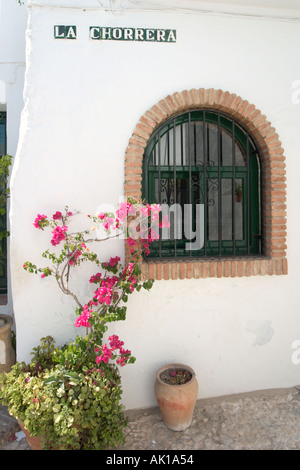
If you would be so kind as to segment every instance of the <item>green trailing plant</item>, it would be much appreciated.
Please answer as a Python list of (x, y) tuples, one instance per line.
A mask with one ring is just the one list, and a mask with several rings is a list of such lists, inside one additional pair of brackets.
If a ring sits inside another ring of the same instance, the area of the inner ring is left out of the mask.
[(41, 345), (34, 348), (32, 361), (28, 364), (17, 362), (9, 373), (2, 374), (0, 382), (1, 386), (1, 399), (3, 403), (8, 404), (10, 413), (23, 423), (27, 431), (33, 436), (40, 436), (43, 449), (87, 450), (91, 449), (100, 450), (115, 446), (125, 441), (123, 430), (127, 423), (120, 401), (122, 392), (119, 372), (113, 364), (104, 364), (101, 369), (95, 366), (95, 357), (91, 349), (89, 354), (84, 356), (84, 360), (78, 370), (70, 365), (69, 357), (80, 356), (87, 350), (87, 338), (79, 338), (73, 343), (61, 348), (56, 347), (53, 338), (47, 337), (41, 339)]
[[(110, 323), (126, 319), (128, 296), (143, 289), (151, 289), (153, 280), (141, 281), (139, 264), (143, 251), (149, 252), (149, 247), (156, 233), (155, 226), (162, 227), (163, 223), (159, 221), (160, 205), (142, 205), (131, 199), (120, 205), (116, 213), (101, 213), (87, 219), (94, 225), (88, 230), (73, 232), (70, 228), (75, 215), (66, 207), (64, 212), (56, 211), (51, 218), (39, 213), (34, 222), (34, 228), (43, 231), (51, 230), (51, 248), (42, 253), (43, 260), (49, 264), (40, 267), (29, 261), (23, 264), (24, 269), (43, 278), (52, 277), (62, 292), (72, 297), (75, 304), (74, 324), (78, 328), (84, 328), (85, 334), (78, 335), (75, 340), (65, 345), (57, 347), (52, 337), (42, 338), (41, 343), (32, 350), (33, 358), (29, 364), (17, 362), (9, 373), (3, 373), (0, 382), (0, 398), (14, 416), (22, 422), (30, 435), (41, 437), (43, 448), (56, 449), (106, 449), (124, 441), (124, 429), (126, 422), (121, 404), (122, 389), (119, 368), (136, 361), (129, 350), (125, 348), (118, 335), (110, 335), (104, 344), (103, 339)], [(104, 241), (114, 235), (125, 234), (131, 259), (123, 266), (119, 257), (112, 257), (106, 262), (100, 262), (98, 255), (88, 248), (89, 244)], [(78, 294), (70, 288), (70, 277), (77, 273), (81, 263), (91, 262), (97, 266), (97, 272), (89, 278), (89, 283), (95, 289), (89, 301), (80, 299)], [(105, 232), (105, 238), (97, 238), (98, 228)]]
[[(10, 155), (3, 155), (0, 159), (0, 216), (5, 216), (7, 209), (7, 201), (10, 195), (10, 190), (8, 186), (8, 180), (10, 173), (10, 169), (12, 162), (13, 157)], [(0, 233), (0, 240), (8, 236), (9, 236), (9, 232), (6, 230), (2, 230)]]

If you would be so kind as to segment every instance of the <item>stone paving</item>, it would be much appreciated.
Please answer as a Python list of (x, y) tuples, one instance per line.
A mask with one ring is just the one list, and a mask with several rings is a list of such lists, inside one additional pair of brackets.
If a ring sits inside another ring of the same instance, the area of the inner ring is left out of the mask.
[[(160, 412), (157, 408), (142, 410), (132, 410), (128, 412), (129, 422), (125, 432), (126, 436), (126, 443), (115, 450), (221, 450), (300, 450), (300, 386), (287, 389), (270, 390), (203, 400), (198, 400), (191, 426), (184, 431), (176, 432), (167, 429), (163, 422)], [(30, 450), (26, 439), (20, 430), (16, 421), (8, 415), (6, 408), (0, 405), (0, 450)]]

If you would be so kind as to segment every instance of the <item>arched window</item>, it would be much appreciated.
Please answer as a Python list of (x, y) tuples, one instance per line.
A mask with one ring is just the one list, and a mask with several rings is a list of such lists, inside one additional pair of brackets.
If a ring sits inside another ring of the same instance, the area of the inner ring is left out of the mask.
[[(158, 202), (170, 208), (171, 228), (162, 242), (151, 245), (151, 256), (141, 260), (142, 278), (147, 279), (197, 279), (209, 277), (233, 277), (267, 275), (283, 275), (288, 273), (286, 234), (287, 227), (286, 196), (286, 174), (284, 150), (276, 130), (259, 109), (236, 94), (221, 90), (198, 88), (174, 93), (157, 102), (141, 116), (129, 140), (125, 155), (124, 194), (139, 200), (143, 199), (149, 202)], [(130, 251), (125, 243), (125, 258), (130, 260)]]
[(169, 230), (163, 229), (160, 240), (152, 244), (150, 257), (159, 258), (168, 258), (192, 256), (207, 257), (261, 255), (261, 181), (260, 156), (254, 141), (247, 131), (234, 119), (216, 110), (199, 110), (189, 111), (171, 118), (159, 126), (151, 136), (144, 152), (142, 187), (143, 198), (149, 202), (162, 204), (162, 215), (167, 214), (171, 223)]

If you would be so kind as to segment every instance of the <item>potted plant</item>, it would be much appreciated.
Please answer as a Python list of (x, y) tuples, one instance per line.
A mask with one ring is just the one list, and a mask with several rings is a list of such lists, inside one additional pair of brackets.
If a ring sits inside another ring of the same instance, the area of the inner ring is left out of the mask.
[(156, 375), (155, 388), (155, 393), (158, 404), (162, 414), (165, 425), (170, 429), (174, 431), (182, 431), (186, 429), (191, 425), (198, 392), (198, 384), (194, 370), (190, 367), (186, 365), (178, 363), (172, 363), (164, 366), (159, 369)]
[[(0, 400), (8, 406), (9, 412), (21, 422), (21, 426), (33, 437), (39, 437), (42, 448), (55, 449), (105, 449), (116, 445), (124, 440), (123, 429), (126, 423), (120, 401), (122, 392), (119, 368), (135, 361), (130, 350), (124, 348), (124, 344), (117, 335), (109, 336), (105, 343), (103, 339), (110, 322), (126, 319), (126, 302), (130, 294), (143, 288), (148, 289), (152, 287), (153, 281), (140, 282), (139, 260), (141, 255), (141, 247), (148, 250), (152, 240), (149, 234), (152, 226), (145, 225), (145, 221), (156, 221), (161, 207), (139, 204), (131, 199), (120, 205), (116, 213), (101, 213), (94, 217), (88, 216), (94, 225), (88, 230), (80, 232), (70, 232), (69, 221), (75, 216), (66, 207), (64, 213), (57, 211), (50, 220), (46, 215), (39, 214), (34, 222), (34, 226), (39, 230), (51, 229), (52, 236), (51, 245), (55, 247), (55, 251), (45, 250), (41, 256), (50, 261), (50, 265), (39, 268), (31, 262), (26, 262), (23, 267), (27, 272), (38, 274), (43, 278), (53, 276), (62, 292), (72, 297), (76, 305), (75, 327), (84, 328), (85, 334), (79, 335), (68, 344), (56, 346), (53, 338), (46, 336), (32, 352), (33, 357), (30, 363), (17, 362), (9, 373), (2, 374), (0, 382)], [(125, 266), (121, 265), (119, 257), (112, 257), (106, 262), (100, 262), (97, 254), (88, 249), (88, 244), (105, 240), (114, 235), (118, 237), (121, 233), (126, 234), (131, 254), (131, 261)], [(70, 287), (70, 278), (82, 263), (87, 261), (95, 263), (98, 271), (89, 279), (89, 283), (96, 287), (89, 301), (82, 301)], [(134, 230), (126, 223), (129, 216), (134, 218)], [(98, 232), (98, 228), (104, 232), (105, 238), (90, 235)]]
[[(104, 449), (118, 444), (123, 441), (123, 429), (126, 423), (120, 401), (121, 395), (120, 376), (117, 368), (110, 364), (103, 364), (100, 369), (94, 361), (94, 355), (87, 338), (78, 339), (72, 343), (60, 348), (56, 347), (53, 338), (47, 337), (41, 339), (41, 345), (33, 349), (33, 357), (30, 364), (18, 363), (12, 367), (11, 373), (3, 374), (2, 383), (1, 398), (8, 407), (11, 414), (17, 418), (21, 427), (25, 433), (29, 444), (32, 450), (37, 450), (42, 448), (59, 449)], [(79, 364), (84, 356), (83, 362)], [(85, 354), (88, 349), (89, 353)]]

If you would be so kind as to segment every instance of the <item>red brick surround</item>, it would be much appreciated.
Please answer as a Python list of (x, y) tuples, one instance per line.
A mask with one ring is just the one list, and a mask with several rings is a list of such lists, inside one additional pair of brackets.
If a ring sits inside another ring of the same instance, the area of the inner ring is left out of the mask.
[(263, 193), (262, 207), (263, 211), (263, 256), (257, 257), (210, 259), (183, 259), (147, 261), (142, 263), (142, 270), (144, 278), (161, 279), (174, 279), (216, 277), (235, 277), (257, 275), (287, 274), (286, 243), (286, 183), (284, 151), (278, 135), (266, 118), (254, 105), (234, 94), (220, 90), (208, 89), (202, 89), (178, 92), (168, 96), (155, 105), (142, 116), (131, 137), (125, 154), (125, 176), (124, 195), (140, 199), (142, 187), (142, 164), (145, 147), (153, 131), (165, 121), (171, 117), (192, 109), (214, 109), (231, 115), (247, 129), (254, 139), (261, 155), (261, 161)]

